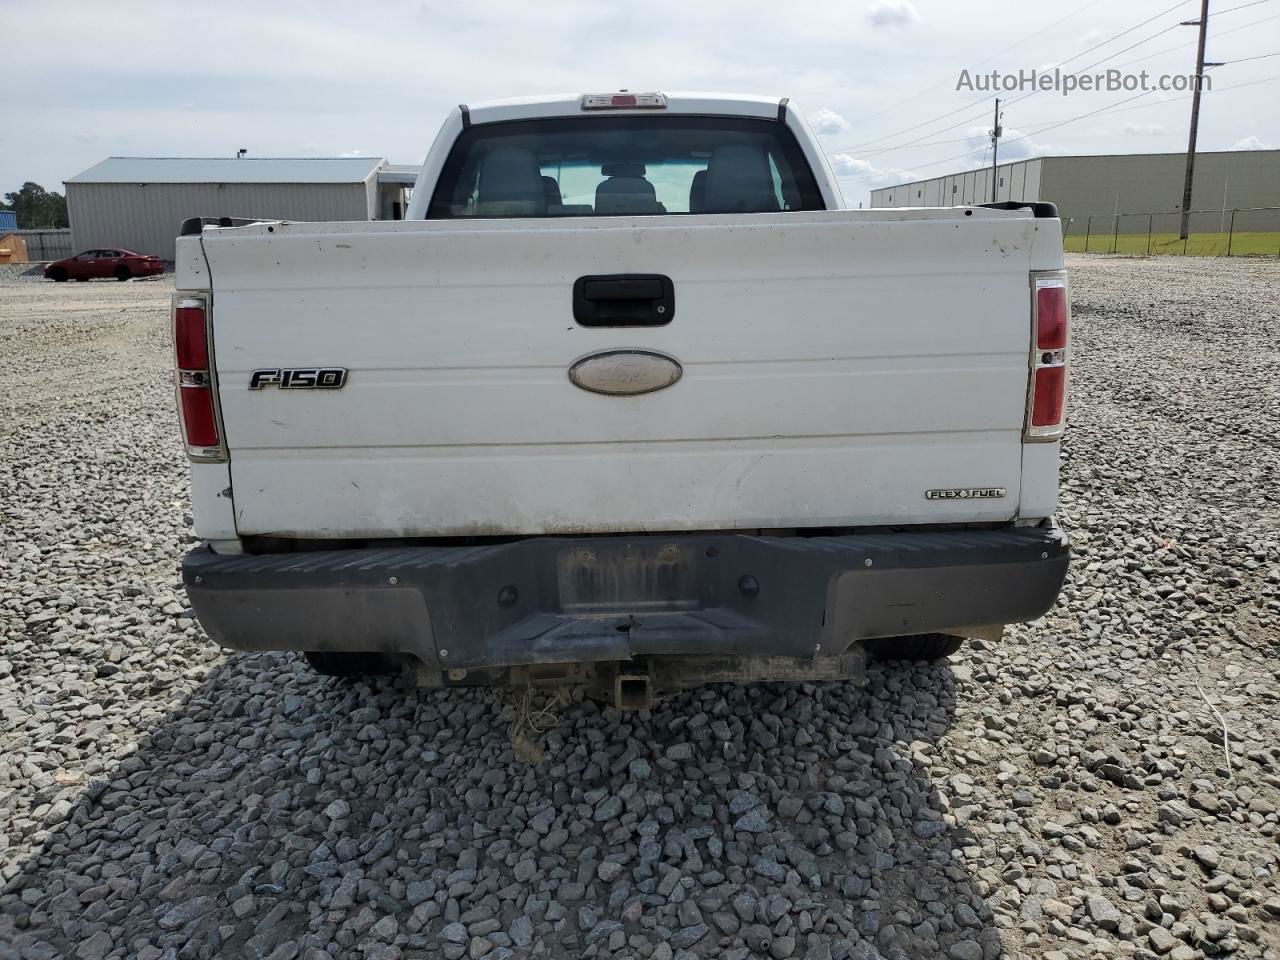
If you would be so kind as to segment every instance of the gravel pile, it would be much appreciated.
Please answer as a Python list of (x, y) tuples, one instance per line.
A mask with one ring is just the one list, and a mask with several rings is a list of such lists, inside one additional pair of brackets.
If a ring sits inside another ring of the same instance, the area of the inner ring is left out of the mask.
[(165, 325), (167, 284), (0, 286), (0, 731), (0, 955), (27, 958), (397, 958), (876, 959), (1280, 957), (1280, 521), (1278, 265), (1273, 262), (1084, 259), (1075, 267), (1075, 402), (1061, 513), (1078, 553), (1064, 600), (1042, 623), (1012, 629), (1003, 644), (972, 643), (947, 666), (872, 670), (868, 685), (710, 687), (625, 717), (580, 700), (563, 705), (534, 766), (513, 757), (505, 694), (415, 691), (398, 682), (344, 685), (317, 677), (288, 655), (221, 655), (193, 623), (175, 569), (188, 540), (186, 472), (176, 437)]
[(0, 286), (8, 285), (17, 282), (44, 281), (43, 272), (45, 264), (41, 263), (16, 263), (14, 264), (0, 264)]

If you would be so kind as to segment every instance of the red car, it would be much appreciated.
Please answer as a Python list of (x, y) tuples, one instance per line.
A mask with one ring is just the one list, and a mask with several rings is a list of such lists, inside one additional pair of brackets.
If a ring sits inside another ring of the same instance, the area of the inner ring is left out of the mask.
[(162, 273), (164, 269), (163, 261), (157, 257), (120, 249), (97, 249), (86, 251), (76, 256), (50, 263), (43, 272), (46, 278), (61, 282), (70, 279), (85, 281), (95, 278), (113, 278), (123, 281), (136, 277), (149, 276)]

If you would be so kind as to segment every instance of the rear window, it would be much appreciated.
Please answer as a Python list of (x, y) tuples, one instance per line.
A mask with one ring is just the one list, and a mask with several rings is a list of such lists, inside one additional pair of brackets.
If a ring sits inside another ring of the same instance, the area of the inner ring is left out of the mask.
[(795, 138), (783, 123), (759, 119), (678, 116), (589, 117), (521, 121), (472, 126), (460, 135), (445, 164), (426, 216), (430, 219), (738, 213), (822, 210), (822, 200), (812, 173)]

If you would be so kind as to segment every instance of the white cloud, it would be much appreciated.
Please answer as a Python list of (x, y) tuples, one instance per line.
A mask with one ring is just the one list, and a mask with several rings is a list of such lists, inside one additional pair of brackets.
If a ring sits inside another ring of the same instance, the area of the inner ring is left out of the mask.
[(867, 10), (867, 19), (873, 28), (904, 28), (912, 25), (920, 20), (919, 14), (910, 0), (876, 0)]
[(847, 132), (850, 128), (848, 121), (838, 113), (828, 108), (823, 107), (809, 114), (808, 121), (816, 133), (820, 135), (835, 135)]
[(870, 186), (876, 187), (910, 181), (916, 178), (909, 170), (877, 167), (868, 160), (858, 158), (846, 153), (836, 153), (827, 156), (838, 179), (847, 180), (857, 180)]
[(338, 155), (343, 158), (357, 158), (364, 155), (362, 149), (354, 149), (352, 150), (343, 151)]
[(1274, 145), (1266, 143), (1255, 135), (1250, 135), (1239, 140), (1233, 145), (1231, 149), (1236, 150), (1266, 150), (1275, 149)]
[(1161, 124), (1131, 124), (1124, 125), (1123, 131), (1126, 135), (1137, 136), (1156, 136), (1166, 134), (1167, 128)]
[[(1038, 141), (1024, 131), (1006, 125), (1000, 140), (998, 158), (1002, 162), (1015, 161), (1057, 152), (1057, 148), (1051, 144)], [(973, 126), (966, 131), (968, 139), (975, 152), (972, 156), (958, 160), (951, 168), (941, 168), (928, 175), (938, 176), (972, 168), (980, 163), (983, 155), (989, 163), (990, 157), (989, 151), (984, 155), (976, 154), (976, 150), (988, 148), (990, 141), (990, 128), (985, 126)]]

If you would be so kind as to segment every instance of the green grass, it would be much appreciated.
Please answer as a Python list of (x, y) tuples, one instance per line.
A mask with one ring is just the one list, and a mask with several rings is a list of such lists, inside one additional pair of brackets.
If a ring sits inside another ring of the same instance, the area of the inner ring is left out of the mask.
[[(1132, 234), (1093, 234), (1089, 236), (1087, 250), (1085, 234), (1073, 234), (1064, 238), (1064, 249), (1068, 252), (1139, 254), (1205, 256), (1227, 256), (1229, 235), (1225, 232), (1192, 234), (1185, 242), (1174, 233)], [(1230, 255), (1280, 256), (1280, 232), (1248, 232), (1236, 231), (1230, 242)]]

